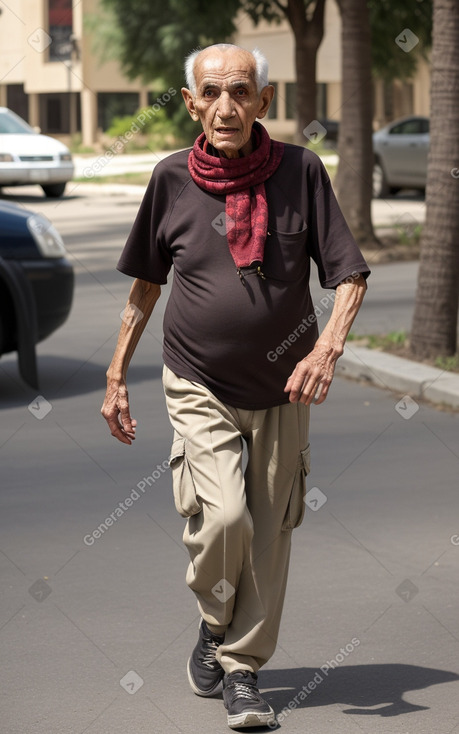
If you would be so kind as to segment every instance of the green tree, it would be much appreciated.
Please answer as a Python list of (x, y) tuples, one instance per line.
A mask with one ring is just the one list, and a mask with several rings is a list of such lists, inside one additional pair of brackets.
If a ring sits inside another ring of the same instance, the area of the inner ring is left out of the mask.
[(296, 85), (296, 115), (297, 121), (296, 142), (303, 145), (306, 141), (303, 131), (308, 123), (317, 118), (316, 101), (316, 66), (317, 54), (324, 35), (324, 16), (325, 0), (287, 0), (283, 2), (279, 0), (244, 0), (243, 7), (256, 25), (262, 18), (270, 22), (278, 22), (284, 18), (288, 20), (294, 37), (295, 45), (294, 55), (295, 61)]
[[(125, 0), (102, 0), (102, 6), (108, 12), (102, 25), (99, 18), (91, 23), (92, 29), (108, 53), (118, 58), (126, 74), (132, 78), (141, 77), (145, 81), (180, 88), (183, 83), (183, 59), (193, 48), (226, 41), (236, 32), (236, 15), (241, 10), (245, 10), (256, 25), (262, 19), (277, 23), (284, 18), (288, 19), (295, 41), (295, 62), (297, 83), (296, 102), (298, 124), (296, 138), (299, 143), (305, 143), (303, 128), (316, 117), (316, 57), (324, 32), (324, 14), (325, 0), (286, 0), (284, 4), (279, 0), (228, 0), (209, 3), (199, 0), (132, 0), (127, 11)], [(110, 13), (118, 30), (113, 30)], [(179, 105), (180, 101), (177, 97), (174, 104)]]
[[(409, 79), (415, 74), (419, 57), (428, 58), (432, 40), (432, 0), (375, 0), (367, 0), (371, 32), (372, 62), (373, 73), (386, 81), (392, 81), (396, 79)], [(395, 40), (407, 27), (419, 38), (419, 43), (408, 54), (395, 44)]]
[(458, 100), (459, 80), (459, 5), (457, 0), (434, 0), (431, 101), (430, 148), (428, 163), (426, 198), (426, 221), (421, 240), (421, 252), (415, 308), (411, 336), (411, 352), (418, 357), (450, 356), (456, 352), (457, 338), (459, 295), (459, 110)]
[(231, 0), (209, 3), (204, 0), (145, 0), (131, 0), (128, 4), (123, 0), (101, 0), (103, 8), (114, 16), (117, 28), (121, 31), (115, 52), (126, 74), (131, 78), (141, 78), (146, 83), (161, 83), (167, 88), (172, 85), (179, 89), (183, 84), (183, 60), (194, 48), (225, 41), (236, 31), (235, 20), (240, 4), (240, 0)]
[[(155, 89), (158, 93), (172, 86), (179, 92), (184, 83), (183, 59), (194, 49), (214, 43), (225, 42), (236, 30), (235, 19), (242, 0), (228, 0), (210, 3), (200, 0), (131, 0), (128, 4), (123, 0), (100, 0), (101, 8), (97, 15), (86, 18), (86, 27), (93, 34), (94, 46), (102, 60), (115, 59), (119, 62), (125, 74), (132, 79), (138, 78)], [(190, 143), (196, 137), (196, 125), (190, 118), (182, 101), (182, 96), (178, 92), (167, 105), (166, 112), (173, 121), (175, 130), (182, 141)]]

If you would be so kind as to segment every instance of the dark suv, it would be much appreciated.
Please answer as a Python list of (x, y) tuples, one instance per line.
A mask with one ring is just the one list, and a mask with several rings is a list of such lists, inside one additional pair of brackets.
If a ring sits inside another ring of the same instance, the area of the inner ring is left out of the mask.
[(36, 362), (35, 345), (56, 330), (68, 317), (72, 304), (74, 284), (73, 268), (67, 257), (63, 242), (57, 230), (45, 217), (11, 203), (0, 200), (0, 355), (17, 350), (20, 374), (31, 387), (38, 388), (38, 378)]

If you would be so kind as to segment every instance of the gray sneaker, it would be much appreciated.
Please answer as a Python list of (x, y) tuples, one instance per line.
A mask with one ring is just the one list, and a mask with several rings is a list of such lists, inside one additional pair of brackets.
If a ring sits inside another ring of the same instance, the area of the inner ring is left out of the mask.
[(216, 659), (216, 654), (218, 647), (224, 642), (224, 635), (214, 635), (208, 628), (204, 620), (202, 620), (200, 625), (198, 642), (193, 651), (191, 656), (188, 661), (187, 668), (188, 677), (191, 688), (195, 694), (206, 697), (213, 696), (221, 692), (224, 673), (223, 669)]
[(224, 704), (227, 711), (228, 727), (233, 728), (239, 728), (268, 726), (272, 727), (276, 726), (276, 720), (273, 709), (260, 695), (257, 685), (257, 674), (246, 670), (240, 670), (224, 676), (223, 685), (223, 692)]

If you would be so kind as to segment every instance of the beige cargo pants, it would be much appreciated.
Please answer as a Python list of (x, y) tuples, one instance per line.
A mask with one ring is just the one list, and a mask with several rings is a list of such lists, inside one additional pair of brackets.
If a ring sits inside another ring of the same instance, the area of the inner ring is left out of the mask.
[[(309, 470), (309, 407), (302, 404), (291, 404), (255, 411), (236, 409), (220, 402), (206, 387), (177, 376), (165, 366), (163, 380), (168, 412), (175, 433), (170, 459), (175, 504), (179, 513), (188, 519), (183, 537), (191, 559), (186, 576), (187, 583), (196, 595), (200, 613), (208, 625), (226, 631), (224, 644), (219, 647), (217, 657), (226, 672), (243, 669), (255, 672), (272, 656), (276, 646), (286, 586), (292, 529), (301, 523), (304, 513), (305, 477)], [(246, 443), (248, 456), (245, 472), (243, 468), (243, 438)]]

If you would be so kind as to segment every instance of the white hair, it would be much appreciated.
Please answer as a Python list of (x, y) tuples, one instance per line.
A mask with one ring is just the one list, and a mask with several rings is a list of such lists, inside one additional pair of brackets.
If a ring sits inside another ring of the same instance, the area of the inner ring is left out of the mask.
[[(258, 94), (264, 87), (268, 85), (268, 61), (262, 52), (256, 47), (252, 52), (250, 52), (255, 62), (255, 77)], [(196, 96), (196, 81), (194, 71), (195, 62), (200, 53), (206, 49), (197, 49), (192, 52), (186, 57), (184, 65), (186, 84), (193, 96)], [(207, 48), (227, 49), (240, 47), (232, 44), (215, 44)]]

